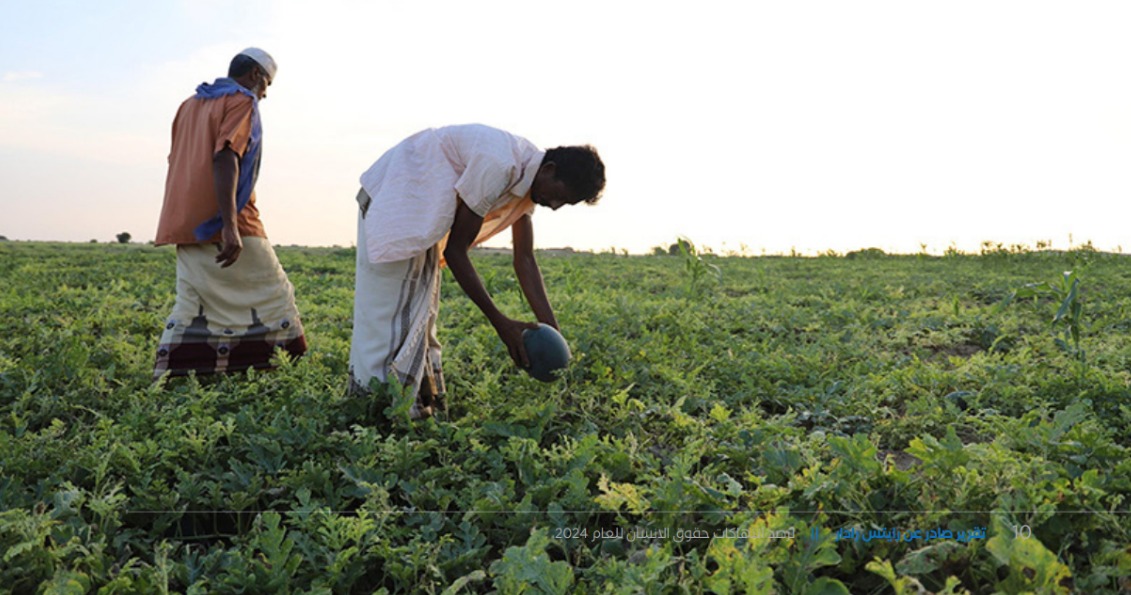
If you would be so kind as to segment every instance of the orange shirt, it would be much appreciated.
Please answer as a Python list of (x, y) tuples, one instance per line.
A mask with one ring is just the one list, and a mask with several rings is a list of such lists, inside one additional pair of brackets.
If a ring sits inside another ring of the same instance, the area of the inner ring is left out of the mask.
[[(163, 205), (155, 240), (155, 245), (174, 244), (200, 244), (192, 232), (196, 227), (219, 212), (213, 177), (213, 157), (228, 146), (242, 158), (249, 144), (251, 129), (252, 99), (241, 92), (214, 99), (198, 99), (192, 96), (181, 104), (172, 127), (172, 144)], [(256, 197), (253, 190), (248, 202), (238, 213), (237, 223), (240, 236), (266, 237), (256, 204)], [(220, 241), (218, 233), (207, 242)]]

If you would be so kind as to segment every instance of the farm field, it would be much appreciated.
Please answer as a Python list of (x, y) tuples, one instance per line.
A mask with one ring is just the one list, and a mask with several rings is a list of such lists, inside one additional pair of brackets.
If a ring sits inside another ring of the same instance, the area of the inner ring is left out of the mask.
[[(150, 246), (2, 242), (0, 257), (0, 593), (485, 593), (855, 593), (1128, 592), (1131, 582), (1131, 259), (1084, 249), (1064, 252), (987, 249), (980, 255), (726, 258), (711, 256), (542, 255), (540, 259), (551, 301), (573, 353), (574, 363), (558, 382), (542, 384), (514, 368), (487, 321), (445, 273), (440, 322), (450, 403), (447, 417), (411, 424), (407, 401), (392, 391), (366, 400), (345, 392), (353, 297), (354, 249), (279, 247), (278, 254), (295, 288), (311, 351), (274, 371), (150, 382), (154, 349), (174, 296), (174, 251)], [(506, 256), (474, 256), (485, 284), (505, 313), (531, 320)]]

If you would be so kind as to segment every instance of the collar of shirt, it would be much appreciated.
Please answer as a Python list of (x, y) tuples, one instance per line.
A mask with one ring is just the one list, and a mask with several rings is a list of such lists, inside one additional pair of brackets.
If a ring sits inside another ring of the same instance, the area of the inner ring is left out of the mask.
[(522, 174), (517, 182), (508, 192), (519, 197), (524, 197), (529, 193), (535, 177), (541, 165), (545, 155), (545, 151), (537, 150), (532, 155), (530, 159), (523, 168)]

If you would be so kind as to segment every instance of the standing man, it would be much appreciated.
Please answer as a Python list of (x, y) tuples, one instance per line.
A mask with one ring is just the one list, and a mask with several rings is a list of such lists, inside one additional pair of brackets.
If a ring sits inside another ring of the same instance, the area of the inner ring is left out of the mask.
[(306, 344), (291, 285), (280, 265), (259, 217), (254, 190), (261, 156), (262, 132), (258, 108), (278, 69), (273, 58), (261, 49), (249, 47), (231, 60), (228, 77), (198, 86), (195, 95), (182, 102), (174, 121), (164, 201), (155, 241), (155, 245), (176, 244), (177, 264), (176, 301), (159, 343), (154, 376), (217, 373), (269, 367), (275, 348), (282, 348), (296, 358), (305, 352)]
[(469, 249), (509, 227), (512, 231), (515, 274), (537, 320), (558, 328), (533, 251), (532, 213), (536, 204), (555, 210), (563, 205), (597, 201), (605, 185), (604, 165), (595, 150), (588, 146), (557, 147), (544, 152), (525, 139), (482, 125), (461, 125), (421, 131), (389, 150), (360, 177), (354, 324), (350, 358), (351, 389), (363, 393), (373, 378), (384, 383), (392, 374), (417, 397), (409, 415), (415, 419), (430, 417), (434, 401), (444, 393), (439, 344), (436, 334), (441, 266), (448, 265), (459, 285), (492, 324), (516, 365), (529, 367), (521, 332), (537, 324), (510, 319), (497, 309), (468, 257)]

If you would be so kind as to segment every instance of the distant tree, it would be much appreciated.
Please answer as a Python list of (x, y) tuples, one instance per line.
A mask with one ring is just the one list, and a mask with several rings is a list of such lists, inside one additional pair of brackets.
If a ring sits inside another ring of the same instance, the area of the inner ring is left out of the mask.
[(98, 243), (97, 239), (92, 239), (88, 242), (91, 243)]
[(7, 239), (6, 236), (0, 235), (0, 241), (8, 241), (8, 237)]
[(849, 259), (872, 259), (884, 257), (886, 254), (882, 249), (873, 247), (848, 252), (845, 256)]
[(654, 246), (652, 249), (652, 254), (656, 256), (663, 256), (669, 253), (661, 246)]
[(126, 244), (130, 242), (131, 237), (132, 237), (130, 233), (126, 232), (118, 233), (116, 237), (118, 242), (122, 244)]

